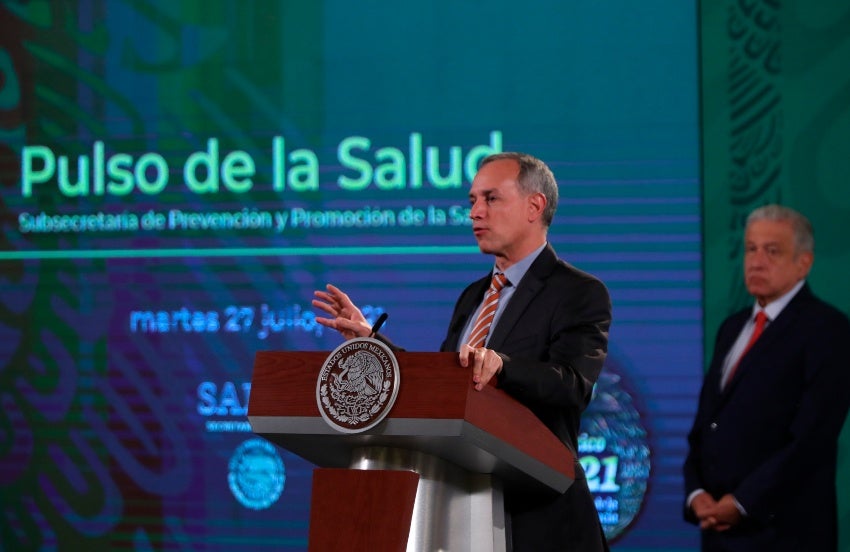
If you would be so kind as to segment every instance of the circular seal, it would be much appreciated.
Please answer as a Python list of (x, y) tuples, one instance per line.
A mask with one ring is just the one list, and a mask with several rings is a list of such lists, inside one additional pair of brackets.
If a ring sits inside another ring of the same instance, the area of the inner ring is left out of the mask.
[(398, 362), (392, 350), (384, 343), (373, 338), (364, 337), (348, 340), (335, 349), (326, 359), (317, 380), (316, 397), (319, 410), (326, 422), (336, 430), (346, 433), (357, 433), (365, 431), (377, 425), (389, 412), (396, 400), (400, 381)]
[(581, 431), (578, 441), (579, 456), (607, 539), (612, 542), (623, 534), (636, 518), (643, 504), (651, 468), (651, 454), (647, 434), (630, 388), (623, 372), (614, 357), (610, 356), (594, 388), (594, 397), (581, 419)]
[(237, 500), (245, 507), (254, 510), (261, 510), (267, 508), (277, 501), (283, 491), (286, 477), (284, 465), (274, 446), (263, 439), (253, 438), (243, 442), (234, 452), (229, 462), (228, 483), (231, 491)]

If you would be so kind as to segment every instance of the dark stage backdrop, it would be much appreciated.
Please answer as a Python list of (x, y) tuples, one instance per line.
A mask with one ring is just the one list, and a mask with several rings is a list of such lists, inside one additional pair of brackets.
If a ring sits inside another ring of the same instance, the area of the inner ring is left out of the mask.
[(690, 550), (696, 546), (697, 530), (681, 521), (681, 462), (703, 372), (696, 4), (679, 0), (536, 3), (518, 10), (512, 2), (432, 2), (401, 6), (391, 2), (4, 1), (0, 13), (0, 549), (305, 550), (312, 465), (252, 435), (246, 416), (254, 353), (259, 350), (332, 350), (342, 339), (316, 325), (311, 292), (330, 281), (344, 288), (370, 318), (389, 312), (386, 333), (409, 350), (436, 351), (455, 300), (463, 286), (489, 271), (491, 260), (477, 252), (466, 213), (468, 184), (481, 157), (494, 151), (525, 150), (547, 160), (560, 181), (562, 201), (549, 238), (563, 258), (605, 280), (615, 305), (609, 359), (584, 423), (580, 452), (604, 526), (616, 550)]

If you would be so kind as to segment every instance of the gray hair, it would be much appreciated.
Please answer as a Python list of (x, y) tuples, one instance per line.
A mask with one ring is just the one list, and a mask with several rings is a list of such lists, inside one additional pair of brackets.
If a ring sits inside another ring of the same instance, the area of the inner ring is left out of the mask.
[(541, 193), (545, 196), (546, 204), (543, 213), (543, 222), (546, 227), (551, 225), (558, 203), (558, 187), (557, 182), (550, 168), (541, 160), (528, 154), (516, 152), (504, 152), (490, 155), (483, 159), (479, 168), (489, 163), (500, 160), (508, 159), (516, 161), (519, 166), (518, 182), (520, 190), (526, 194)]
[(790, 208), (776, 204), (770, 204), (758, 208), (751, 212), (746, 221), (747, 226), (756, 221), (765, 220), (776, 222), (787, 222), (791, 225), (797, 252), (814, 252), (814, 237), (813, 228), (809, 220), (802, 214)]

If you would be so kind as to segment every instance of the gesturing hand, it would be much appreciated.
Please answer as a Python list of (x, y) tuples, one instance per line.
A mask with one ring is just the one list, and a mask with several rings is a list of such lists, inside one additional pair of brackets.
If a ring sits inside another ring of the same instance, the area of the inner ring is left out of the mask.
[(317, 290), (313, 292), (315, 297), (311, 302), (314, 307), (327, 313), (332, 318), (317, 317), (316, 321), (320, 324), (338, 331), (346, 339), (351, 339), (355, 337), (364, 337), (369, 335), (371, 331), (371, 326), (360, 310), (350, 299), (348, 295), (338, 288), (330, 284), (326, 284), (326, 291)]

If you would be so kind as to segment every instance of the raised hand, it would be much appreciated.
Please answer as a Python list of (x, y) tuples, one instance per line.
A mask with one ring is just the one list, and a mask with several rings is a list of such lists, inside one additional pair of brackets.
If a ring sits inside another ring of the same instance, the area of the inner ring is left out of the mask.
[(326, 291), (314, 290), (314, 298), (311, 303), (314, 307), (327, 313), (330, 317), (317, 317), (315, 321), (324, 326), (336, 330), (346, 339), (351, 339), (355, 337), (364, 337), (369, 335), (371, 331), (371, 326), (360, 310), (350, 299), (348, 295), (338, 288), (330, 284), (326, 284)]

